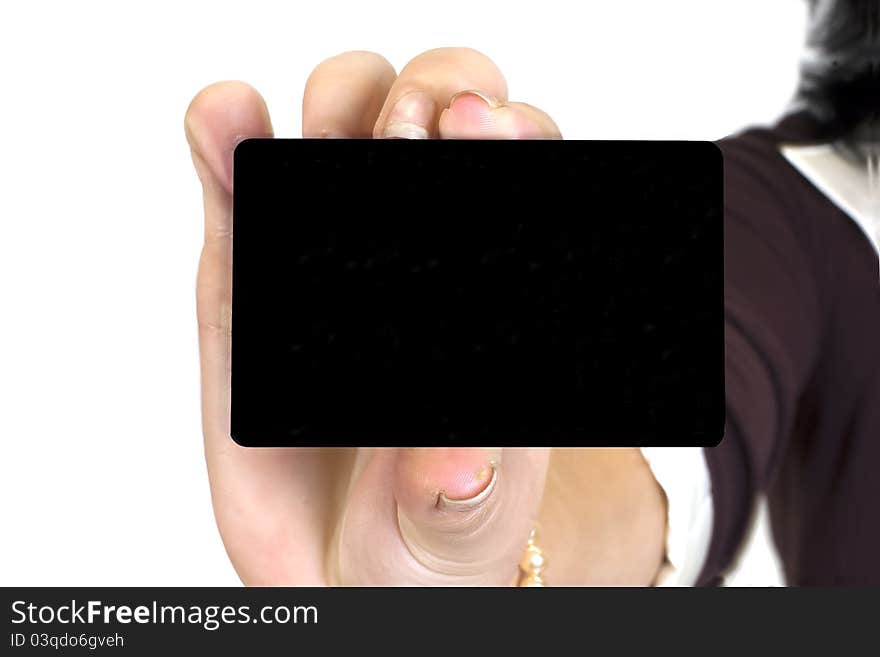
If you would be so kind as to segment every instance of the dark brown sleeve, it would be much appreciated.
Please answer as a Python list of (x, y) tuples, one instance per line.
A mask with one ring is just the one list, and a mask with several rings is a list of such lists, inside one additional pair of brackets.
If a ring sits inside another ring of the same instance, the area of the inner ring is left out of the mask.
[(714, 516), (713, 536), (698, 584), (715, 584), (736, 554), (749, 525), (757, 493), (765, 489), (780, 459), (795, 416), (798, 399), (819, 351), (822, 329), (820, 295), (822, 276), (821, 256), (816, 251), (817, 235), (808, 213), (800, 212), (790, 186), (801, 184), (783, 158), (759, 138), (748, 134), (720, 142), (725, 162), (725, 259), (726, 431), (721, 445), (706, 451), (713, 492)]

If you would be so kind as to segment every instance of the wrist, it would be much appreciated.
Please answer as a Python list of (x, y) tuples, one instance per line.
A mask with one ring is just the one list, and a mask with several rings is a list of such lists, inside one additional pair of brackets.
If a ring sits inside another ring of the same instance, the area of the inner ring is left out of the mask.
[(666, 559), (667, 502), (663, 490), (654, 477), (648, 463), (638, 448), (553, 449), (540, 515), (541, 543), (550, 564), (545, 574), (548, 586), (569, 585), (652, 585)]

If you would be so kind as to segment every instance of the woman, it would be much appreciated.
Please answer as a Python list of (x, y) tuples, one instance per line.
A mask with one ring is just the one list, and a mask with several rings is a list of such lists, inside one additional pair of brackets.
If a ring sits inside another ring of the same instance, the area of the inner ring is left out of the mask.
[[(878, 0), (818, 0), (811, 4), (809, 47), (796, 109), (771, 129), (753, 129), (720, 142), (725, 156), (725, 251), (727, 432), (719, 448), (705, 450), (571, 449), (301, 449), (247, 450), (229, 439), (229, 338), (232, 150), (241, 138), (272, 136), (266, 105), (253, 89), (241, 83), (217, 83), (199, 93), (187, 111), (186, 130), (205, 196), (206, 229), (198, 285), (205, 446), (216, 518), (232, 562), (246, 584), (350, 585), (544, 585), (716, 583), (733, 560), (748, 526), (757, 494), (768, 493), (775, 537), (790, 584), (860, 584), (880, 582), (880, 531), (874, 506), (880, 499), (880, 479), (872, 474), (880, 458), (880, 289), (869, 172), (876, 172)], [(468, 49), (441, 49), (420, 54), (398, 74), (379, 54), (352, 51), (321, 63), (308, 78), (303, 101), (303, 136), (336, 138), (561, 138), (553, 119), (532, 105), (509, 101), (504, 76), (484, 55)], [(860, 196), (863, 177), (869, 200)]]

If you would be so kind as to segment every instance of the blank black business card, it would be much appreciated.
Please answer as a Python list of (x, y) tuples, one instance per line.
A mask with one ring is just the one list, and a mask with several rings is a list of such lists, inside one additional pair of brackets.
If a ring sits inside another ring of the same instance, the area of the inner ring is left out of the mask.
[(722, 437), (724, 422), (722, 160), (717, 146), (700, 142), (312, 140), (255, 139), (237, 145), (234, 161), (231, 435), (245, 446), (480, 446), (716, 445)]

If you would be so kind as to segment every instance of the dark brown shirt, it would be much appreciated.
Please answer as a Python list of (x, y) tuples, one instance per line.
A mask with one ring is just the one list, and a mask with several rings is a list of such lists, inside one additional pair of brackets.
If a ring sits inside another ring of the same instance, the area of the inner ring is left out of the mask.
[(767, 493), (774, 537), (789, 585), (880, 585), (880, 293), (877, 254), (857, 224), (788, 163), (780, 152), (781, 143), (810, 143), (822, 140), (818, 127), (802, 115), (792, 115), (770, 129), (751, 129), (720, 142), (725, 161), (725, 296), (727, 428), (721, 446), (706, 451), (712, 482), (715, 511), (713, 535), (700, 583), (717, 583), (742, 544), (758, 493)]

